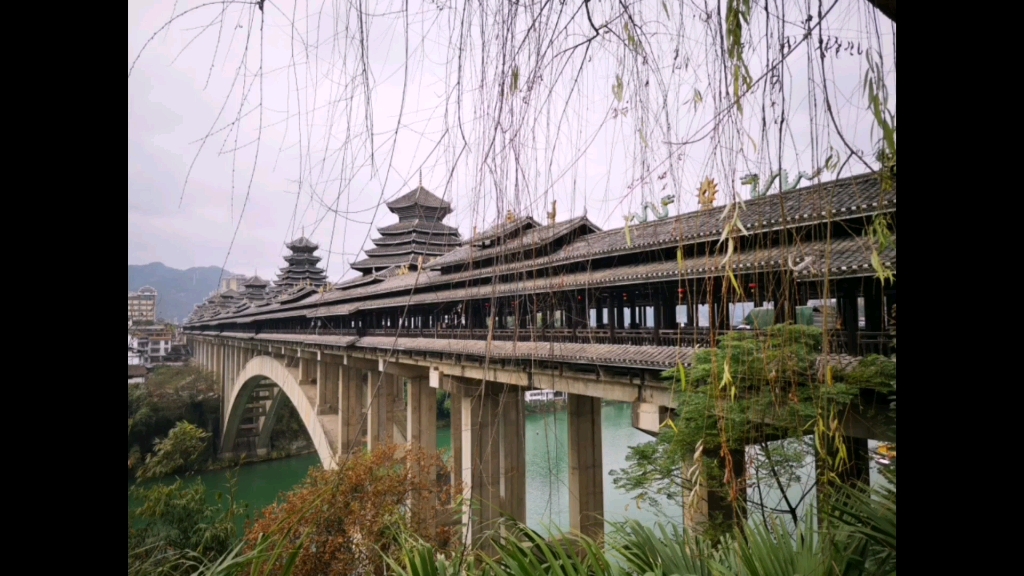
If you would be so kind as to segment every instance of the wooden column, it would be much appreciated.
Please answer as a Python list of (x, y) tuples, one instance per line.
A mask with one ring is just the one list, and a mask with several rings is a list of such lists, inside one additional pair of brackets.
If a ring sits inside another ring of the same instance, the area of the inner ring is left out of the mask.
[(752, 300), (755, 308), (764, 308), (764, 291), (759, 280), (755, 277), (752, 283), (751, 291), (752, 293)]
[(719, 329), (725, 331), (730, 330), (732, 326), (731, 315), (732, 290), (731, 281), (723, 277), (716, 279), (716, 287), (720, 304), (719, 322)]
[(654, 324), (653, 328), (654, 332), (654, 343), (657, 347), (661, 345), (661, 332), (664, 328), (664, 322), (665, 320), (663, 311), (664, 307), (663, 304), (659, 298), (655, 298), (653, 308)]
[(879, 333), (885, 331), (885, 306), (881, 282), (874, 278), (866, 278), (864, 282), (865, 316), (865, 331)]
[(570, 476), (569, 482), (570, 500), (570, 522), (572, 530), (597, 541), (604, 537), (604, 491), (603, 456), (601, 419), (601, 399), (569, 393), (568, 406)]
[(838, 282), (838, 300), (840, 316), (842, 324), (847, 353), (854, 356), (859, 355), (858, 343), (859, 319), (857, 288), (856, 281), (845, 279)]
[(697, 329), (700, 325), (698, 301), (693, 296), (693, 294), (688, 291), (684, 296), (685, 301), (685, 305), (687, 309), (687, 320), (686, 327)]
[(615, 307), (615, 325), (617, 329), (628, 329), (625, 324), (624, 305), (622, 290), (616, 290), (613, 295), (612, 300)]
[(720, 292), (717, 288), (717, 283), (715, 278), (708, 278), (705, 283), (707, 294), (707, 302), (709, 313), (709, 327), (712, 331), (712, 343), (715, 342), (714, 334), (720, 330), (719, 310)]
[(890, 326), (895, 324), (897, 295), (896, 290), (894, 289), (886, 293), (886, 302), (888, 318), (887, 322)]

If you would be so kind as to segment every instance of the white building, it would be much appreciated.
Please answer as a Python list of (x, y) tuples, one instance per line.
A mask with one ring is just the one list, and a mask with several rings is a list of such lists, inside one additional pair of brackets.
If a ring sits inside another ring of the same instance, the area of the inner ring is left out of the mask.
[(145, 364), (147, 355), (145, 351), (141, 350), (138, 337), (128, 334), (128, 366), (140, 366)]
[(156, 290), (149, 285), (140, 289), (137, 293), (133, 292), (128, 292), (128, 318), (137, 322), (145, 322), (152, 323), (156, 321), (156, 306), (158, 294)]

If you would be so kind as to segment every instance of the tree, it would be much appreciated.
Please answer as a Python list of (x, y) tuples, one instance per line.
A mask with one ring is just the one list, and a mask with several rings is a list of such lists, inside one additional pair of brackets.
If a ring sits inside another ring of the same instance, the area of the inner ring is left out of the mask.
[[(424, 453), (422, 449), (409, 447), (400, 455), (396, 446), (391, 445), (351, 458), (339, 470), (329, 471), (313, 469), (302, 486), (287, 495), (282, 502), (265, 510), (245, 537), (252, 548), (262, 544), (287, 550), (302, 548), (293, 571), (298, 576), (321, 576), (359, 574), (383, 574), (387, 557), (396, 557), (401, 552), (404, 538), (411, 534), (440, 551), (450, 551), (459, 544), (455, 531), (444, 522), (444, 515), (438, 511), (453, 506), (455, 492), (450, 484), (437, 482), (438, 477), (447, 478), (448, 472), (438, 455)], [(410, 500), (432, 497), (439, 504), (421, 517), (410, 515)], [(426, 479), (415, 472), (428, 467), (438, 470), (438, 476)], [(287, 560), (282, 558), (279, 568), (283, 568)]]
[(233, 488), (227, 497), (218, 492), (215, 505), (208, 504), (207, 488), (199, 481), (178, 480), (172, 484), (138, 485), (129, 489), (129, 494), (137, 503), (135, 508), (129, 508), (128, 553), (129, 573), (141, 576), (191, 574), (195, 561), (212, 561), (229, 552), (238, 540), (236, 519), (246, 515), (247, 505), (234, 501)]
[(153, 479), (172, 475), (182, 471), (189, 473), (196, 471), (203, 463), (208, 454), (209, 434), (193, 425), (186, 422), (180, 422), (171, 430), (166, 439), (157, 441), (155, 452), (147, 456), (145, 463), (139, 470), (138, 479)]
[[(677, 418), (655, 440), (632, 448), (627, 458), (630, 467), (612, 473), (616, 487), (636, 495), (638, 501), (657, 505), (656, 495), (676, 504), (684, 502), (685, 495), (699, 481), (741, 506), (750, 505), (749, 514), (761, 514), (766, 525), (770, 525), (769, 515), (785, 514), (791, 527), (795, 527), (802, 515), (801, 508), (814, 485), (802, 471), (807, 460), (815, 455), (816, 445), (807, 438), (818, 432), (817, 446), (842, 442), (841, 432), (832, 428), (821, 434), (820, 414), (842, 414), (861, 399), (862, 392), (887, 394), (895, 390), (895, 360), (877, 356), (866, 358), (848, 370), (831, 372), (822, 380), (822, 332), (816, 328), (788, 325), (771, 327), (766, 333), (733, 333), (720, 340), (718, 348), (698, 352), (689, 371), (681, 367), (665, 374), (677, 389)], [(733, 450), (748, 450), (748, 475), (760, 496), (744, 505), (721, 470), (695, 454), (712, 454)], [(765, 501), (762, 492), (769, 490), (780, 495), (778, 503)], [(731, 526), (712, 526), (711, 530), (723, 535), (731, 530)], [(794, 486), (801, 486), (801, 496), (792, 499), (787, 495)]]

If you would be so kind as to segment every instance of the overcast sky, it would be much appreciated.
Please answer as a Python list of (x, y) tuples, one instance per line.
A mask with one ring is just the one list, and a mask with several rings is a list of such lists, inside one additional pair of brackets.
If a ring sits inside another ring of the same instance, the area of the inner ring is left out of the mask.
[[(745, 112), (749, 143), (733, 136), (713, 147), (709, 138), (682, 148), (673, 143), (708, 134), (703, 128), (716, 112), (710, 104), (694, 105), (695, 90), (710, 95), (714, 69), (701, 59), (709, 52), (690, 3), (652, 1), (644, 14), (650, 19), (652, 75), (631, 73), (621, 51), (594, 49), (583, 62), (581, 51), (560, 74), (544, 64), (532, 71), (528, 56), (520, 62), (522, 98), (497, 107), (491, 87), (512, 77), (497, 50), (501, 37), (471, 40), (465, 56), (464, 94), (455, 98), (457, 12), (411, 1), (407, 47), (400, 2), (376, 2), (367, 21), (373, 131), (367, 130), (366, 95), (360, 90), (355, 18), (329, 11), (305, 16), (306, 3), (267, 2), (265, 15), (247, 5), (230, 5), (222, 20), (219, 6), (200, 8), (154, 36), (176, 8), (178, 14), (202, 2), (134, 0), (128, 4), (128, 66), (152, 37), (128, 79), (128, 263), (161, 262), (175, 268), (226, 265), (227, 270), (272, 278), (283, 262), (284, 242), (303, 233), (320, 243), (333, 281), (350, 274), (348, 266), (369, 243), (370, 229), (398, 220), (378, 204), (416, 186), (422, 170), (423, 185), (452, 201), (457, 211), (447, 220), (467, 236), (495, 221), (509, 207), (543, 220), (552, 200), (558, 200), (558, 220), (585, 213), (600, 227), (621, 227), (624, 215), (667, 195), (676, 197), (671, 214), (696, 208), (696, 189), (705, 175), (718, 179), (726, 202), (730, 192), (746, 193), (737, 180), (746, 171), (766, 172), (780, 154), (788, 171), (810, 170), (830, 148), (843, 145), (807, 86), (807, 53), (798, 53), (783, 77), (785, 98), (772, 113), (772, 98), (756, 97), (757, 109)], [(864, 58), (845, 54), (827, 59), (826, 79), (834, 87), (836, 119), (848, 141), (869, 152), (872, 140), (859, 82), (864, 74)], [(863, 32), (875, 17), (866, 2), (840, 6), (826, 19), (825, 34), (868, 45)], [(785, 107), (790, 125), (780, 150), (762, 124), (761, 102), (767, 102), (769, 123)], [(585, 19), (572, 21), (558, 47), (568, 47), (586, 37)], [(613, 88), (617, 77), (625, 78), (623, 102), (617, 102)], [(493, 130), (496, 121), (523, 129), (515, 135)], [(184, 182), (203, 137), (214, 130), (195, 162), (186, 187)], [(236, 131), (234, 125), (242, 93), (249, 95)], [(755, 53), (750, 59), (753, 77), (765, 72)], [(793, 3), (785, 21), (800, 22), (798, 3)], [(722, 148), (742, 149), (723, 161)], [(852, 161), (843, 175), (864, 171)], [(253, 82), (263, 54), (262, 82)], [(881, 30), (883, 55), (891, 33)], [(601, 3), (595, 3), (595, 20), (602, 21)], [(245, 54), (245, 74), (236, 74)], [(688, 43), (677, 41), (681, 29)]]

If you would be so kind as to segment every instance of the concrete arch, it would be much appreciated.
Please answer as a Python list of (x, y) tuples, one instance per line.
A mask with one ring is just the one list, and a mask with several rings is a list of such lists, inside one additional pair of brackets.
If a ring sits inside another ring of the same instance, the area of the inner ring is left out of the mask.
[[(332, 446), (310, 398), (299, 384), (298, 368), (287, 368), (283, 362), (269, 356), (256, 356), (247, 363), (236, 378), (228, 398), (227, 418), (225, 423), (222, 446), (233, 447), (246, 405), (254, 389), (263, 381), (270, 380), (286, 395), (296, 409), (310, 436), (325, 469), (332, 469), (336, 467), (336, 460)], [(273, 425), (272, 419), (266, 418), (265, 425)]]

